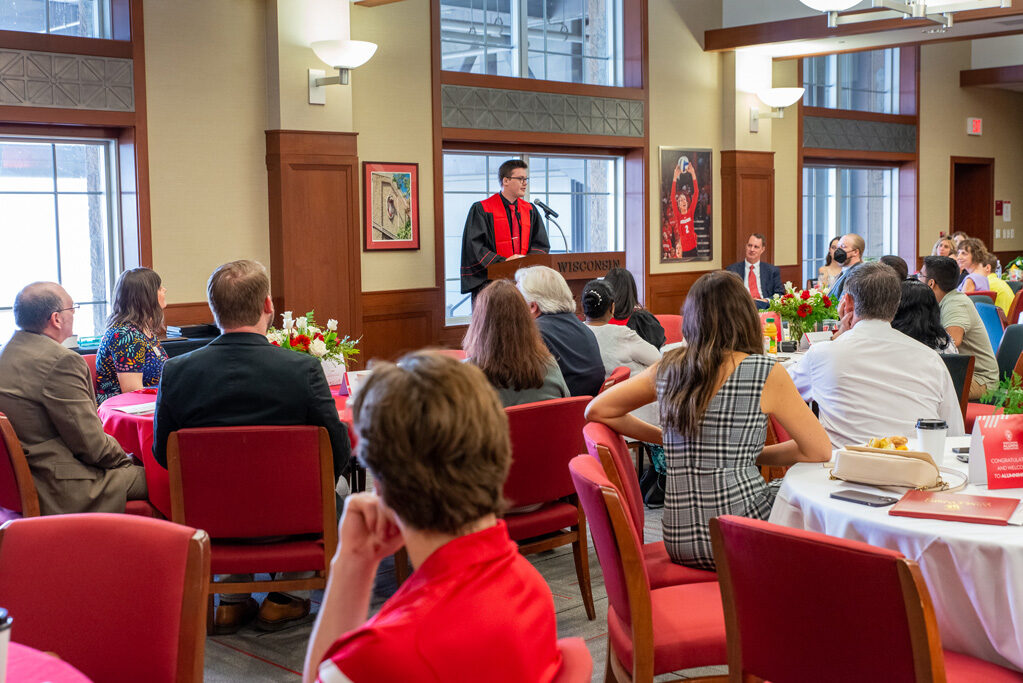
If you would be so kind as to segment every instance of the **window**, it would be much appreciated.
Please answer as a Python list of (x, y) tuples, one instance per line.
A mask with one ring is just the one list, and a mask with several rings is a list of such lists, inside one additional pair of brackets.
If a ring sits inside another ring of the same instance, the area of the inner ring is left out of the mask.
[(898, 168), (862, 168), (807, 165), (803, 170), (803, 281), (817, 277), (818, 269), (825, 264), (830, 241), (833, 237), (848, 233), (855, 233), (862, 236), (866, 244), (864, 259), (876, 259), (883, 255), (898, 253)]
[(613, 86), (622, 86), (622, 0), (441, 0), (441, 30), (442, 70)]
[(28, 283), (43, 280), (60, 282), (80, 308), (75, 317), (75, 333), (81, 337), (99, 335), (104, 329), (113, 282), (120, 269), (115, 202), (114, 141), (22, 138), (0, 138), (0, 244), (4, 245), (0, 253), (0, 344), (4, 344), (14, 331), (13, 304), (16, 293)]
[(803, 60), (804, 105), (809, 106), (892, 114), (899, 114), (900, 74), (899, 48), (809, 57)]
[(110, 0), (0, 0), (0, 30), (5, 30), (53, 34), (93, 38), (110, 38), (112, 34), (110, 23)]
[(510, 158), (521, 158), (529, 165), (527, 201), (542, 200), (560, 215), (555, 219), (561, 230), (550, 220), (545, 220), (552, 252), (620, 251), (624, 248), (623, 161), (621, 157), (591, 156), (517, 155), (477, 152), (446, 152), (444, 156), (444, 227), (445, 294), (446, 324), (468, 323), (470, 312), (470, 296), (460, 292), (460, 266), (462, 234), (468, 212), (472, 204), (501, 190), (497, 176), (499, 165)]

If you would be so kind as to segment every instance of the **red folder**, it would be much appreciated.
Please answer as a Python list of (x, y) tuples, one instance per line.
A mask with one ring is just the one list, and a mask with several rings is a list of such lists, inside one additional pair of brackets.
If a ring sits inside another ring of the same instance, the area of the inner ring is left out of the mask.
[(937, 492), (910, 490), (888, 511), (890, 515), (996, 525), (1006, 525), (1020, 503), (1019, 499)]

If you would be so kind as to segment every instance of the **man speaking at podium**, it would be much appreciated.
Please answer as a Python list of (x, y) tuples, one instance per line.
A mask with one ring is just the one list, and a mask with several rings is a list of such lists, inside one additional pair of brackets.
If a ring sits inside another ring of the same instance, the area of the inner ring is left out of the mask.
[(461, 259), (461, 293), (471, 293), (473, 306), (478, 294), (488, 282), (487, 267), (493, 263), (518, 258), (528, 254), (549, 253), (549, 239), (544, 223), (537, 208), (523, 199), (526, 193), (528, 181), (528, 171), (526, 163), (518, 159), (511, 159), (500, 165), (498, 173), (502, 191), (482, 201), (474, 203), (469, 211), (463, 233)]

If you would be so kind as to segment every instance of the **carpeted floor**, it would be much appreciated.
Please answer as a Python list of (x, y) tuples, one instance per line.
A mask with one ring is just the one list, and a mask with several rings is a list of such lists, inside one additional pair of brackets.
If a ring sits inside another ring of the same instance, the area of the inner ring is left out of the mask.
[[(211, 636), (206, 640), (205, 680), (209, 683), (235, 682), (260, 683), (298, 681), (313, 620), (312, 614), (306, 623), (278, 633), (262, 633), (248, 626), (232, 636)], [(557, 612), (559, 637), (577, 636), (585, 639), (594, 660), (593, 682), (603, 681), (607, 642), (607, 599), (599, 564), (590, 543), (590, 566), (592, 587), (597, 616), (594, 621), (587, 620), (579, 593), (570, 546), (528, 557), (551, 586)], [(646, 511), (646, 540), (651, 541), (661, 538), (660, 511)], [(395, 588), (393, 569), (389, 562), (381, 570), (377, 583), (377, 593), (386, 595)], [(684, 672), (691, 676), (727, 673), (724, 666)], [(685, 674), (671, 674), (659, 677), (657, 681), (685, 680)], [(385, 598), (380, 594), (374, 598), (373, 609), (378, 608)], [(314, 596), (313, 611), (318, 608), (318, 591)]]

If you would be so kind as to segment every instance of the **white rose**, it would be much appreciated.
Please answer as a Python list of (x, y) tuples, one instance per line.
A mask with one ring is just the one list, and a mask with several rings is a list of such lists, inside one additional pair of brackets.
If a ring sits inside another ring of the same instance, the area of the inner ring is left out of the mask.
[(329, 331), (336, 331), (337, 329), (338, 321), (335, 319), (328, 319), (326, 326)]
[(326, 356), (327, 350), (325, 342), (319, 339), (314, 339), (310, 344), (309, 350), (311, 355), (318, 357)]
[(289, 330), (293, 327), (294, 322), (291, 311), (285, 311), (282, 317), (282, 323), (285, 330)]
[(283, 333), (275, 330), (276, 331), (268, 331), (266, 335), (267, 339), (272, 342), (283, 343)]
[(307, 335), (311, 337), (318, 333), (322, 333), (321, 329), (315, 326), (309, 326), (307, 330)]
[(298, 329), (305, 329), (307, 324), (307, 319), (304, 315), (296, 319), (295, 324)]

